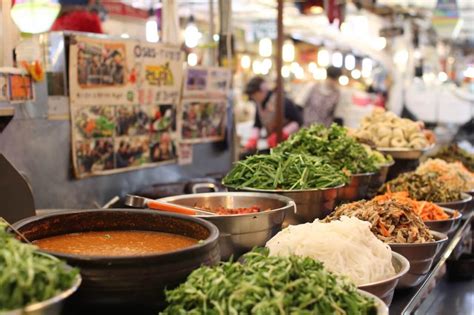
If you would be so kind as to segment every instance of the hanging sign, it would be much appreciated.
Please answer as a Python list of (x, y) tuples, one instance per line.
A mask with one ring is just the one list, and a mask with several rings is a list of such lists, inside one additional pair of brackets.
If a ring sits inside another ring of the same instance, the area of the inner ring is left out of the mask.
[(224, 68), (210, 67), (195, 67), (187, 69), (185, 76), (183, 98), (180, 113), (180, 129), (181, 142), (186, 143), (192, 143), (219, 141), (224, 140), (227, 120), (227, 97), (230, 86), (230, 81), (231, 75), (229, 70)]
[(114, 173), (134, 169), (159, 165), (165, 163), (176, 162), (176, 115), (182, 79), (183, 56), (179, 48), (157, 44), (151, 44), (134, 41), (99, 40), (77, 35), (70, 46), (70, 102), (71, 112), (73, 161), (76, 177), (83, 177)]

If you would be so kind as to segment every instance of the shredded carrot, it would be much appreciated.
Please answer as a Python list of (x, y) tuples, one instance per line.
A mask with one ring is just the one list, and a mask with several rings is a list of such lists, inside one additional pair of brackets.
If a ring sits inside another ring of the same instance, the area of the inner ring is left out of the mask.
[[(449, 216), (442, 208), (435, 204), (427, 201), (417, 201), (413, 199), (409, 198), (409, 194), (407, 191), (397, 192), (391, 192), (388, 188), (388, 192), (383, 195), (380, 195), (373, 198), (376, 201), (385, 201), (393, 199), (408, 206), (425, 221), (444, 220), (449, 218)], [(384, 227), (379, 225), (384, 235)]]

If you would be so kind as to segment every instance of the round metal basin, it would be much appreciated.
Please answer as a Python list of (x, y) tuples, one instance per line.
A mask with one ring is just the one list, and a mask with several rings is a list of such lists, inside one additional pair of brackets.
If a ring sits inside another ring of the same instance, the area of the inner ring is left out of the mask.
[(241, 191), (267, 193), (281, 195), (292, 199), (296, 205), (296, 212), (290, 212), (286, 218), (284, 225), (305, 223), (314, 221), (316, 219), (322, 219), (331, 213), (335, 208), (339, 200), (339, 195), (344, 186), (344, 184), (336, 187), (323, 189), (295, 190), (261, 190), (249, 188), (238, 189)]
[(350, 183), (342, 188), (339, 195), (339, 199), (342, 201), (349, 201), (349, 202), (367, 198), (369, 187), (373, 177), (376, 173), (370, 172), (372, 173), (367, 173), (355, 174), (351, 175)]
[(366, 291), (358, 289), (360, 290), (357, 291), (361, 294), (374, 300), (376, 305), (376, 311), (375, 315), (389, 315), (389, 310), (387, 306), (385, 303), (383, 303), (385, 302), (375, 295)]
[(228, 215), (202, 216), (202, 218), (215, 224), (218, 228), (220, 232), (219, 243), (222, 259), (226, 260), (232, 256), (237, 258), (254, 247), (259, 246), (265, 246), (266, 242), (282, 229), (282, 225), (286, 216), (295, 212), (295, 205), (294, 201), (287, 197), (274, 194), (239, 192), (227, 192), (223, 193), (207, 193), (188, 195), (179, 195), (160, 199), (160, 201), (172, 203), (192, 207), (208, 209), (214, 209), (219, 207), (232, 208), (238, 208), (256, 206), (262, 209), (271, 209), (257, 213), (236, 215)]
[(392, 264), (395, 270), (396, 274), (388, 279), (382, 280), (372, 283), (357, 286), (360, 289), (366, 291), (375, 295), (382, 300), (386, 305), (390, 306), (393, 299), (395, 288), (396, 288), (400, 278), (406, 274), (410, 268), (410, 264), (408, 260), (403, 256), (395, 252), (392, 252)]
[(469, 206), (473, 198), (474, 197), (467, 193), (462, 193), (462, 199), (460, 200), (448, 202), (437, 202), (436, 204), (442, 207), (443, 207), (456, 210), (462, 213), (463, 217), (467, 217), (471, 210), (468, 206)]
[(431, 230), (439, 232), (444, 234), (448, 234), (455, 230), (458, 226), (460, 223), (462, 218), (462, 214), (458, 210), (457, 212), (454, 210), (446, 208), (442, 208), (450, 217), (449, 219), (443, 220), (436, 220), (424, 221), (424, 222), (428, 227)]
[(443, 243), (447, 241), (448, 237), (444, 234), (434, 231), (430, 231), (435, 238), (435, 242), (407, 244), (391, 243), (389, 245), (392, 250), (402, 255), (409, 260), (410, 266), (408, 273), (402, 276), (396, 288), (410, 288), (418, 285), (429, 272), (435, 257)]
[(381, 165), (378, 171), (371, 177), (369, 185), (369, 194), (374, 195), (375, 195), (380, 188), (384, 185), (387, 179), (388, 174), (390, 167), (394, 165), (396, 161), (392, 161), (392, 162), (385, 164)]

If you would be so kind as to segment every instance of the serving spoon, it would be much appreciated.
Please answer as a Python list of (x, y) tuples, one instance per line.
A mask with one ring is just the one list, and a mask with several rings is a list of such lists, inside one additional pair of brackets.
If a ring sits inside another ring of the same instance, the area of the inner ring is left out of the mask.
[(212, 212), (198, 209), (190, 207), (169, 203), (159, 201), (138, 196), (127, 194), (125, 201), (125, 205), (135, 208), (148, 208), (162, 211), (178, 213), (188, 215), (210, 215), (214, 216), (217, 214)]

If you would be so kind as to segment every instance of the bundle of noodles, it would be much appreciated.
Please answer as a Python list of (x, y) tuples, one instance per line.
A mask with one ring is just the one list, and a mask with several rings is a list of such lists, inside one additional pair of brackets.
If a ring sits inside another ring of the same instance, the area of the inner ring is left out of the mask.
[(342, 205), (335, 210), (330, 216), (325, 219), (326, 223), (344, 216), (355, 217), (371, 223), (371, 231), (381, 240), (387, 243), (424, 243), (433, 241), (434, 239), (429, 230), (422, 220), (412, 209), (409, 204), (401, 202), (395, 199), (386, 199), (382, 200), (359, 201)]
[(287, 256), (294, 255), (312, 258), (323, 262), (326, 268), (335, 273), (347, 276), (357, 285), (361, 285), (386, 279), (394, 275), (395, 271), (391, 262), (391, 250), (389, 246), (378, 240), (370, 230), (370, 224), (355, 218), (343, 217), (339, 220), (326, 223), (317, 220), (311, 223), (290, 226), (280, 232), (265, 244), (270, 250), (270, 256)]

